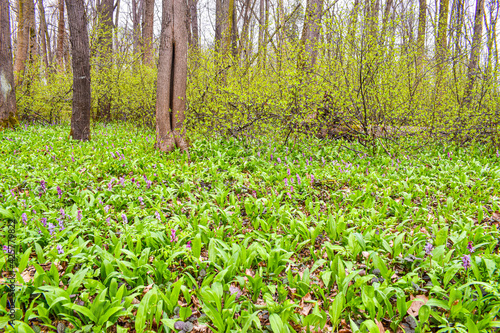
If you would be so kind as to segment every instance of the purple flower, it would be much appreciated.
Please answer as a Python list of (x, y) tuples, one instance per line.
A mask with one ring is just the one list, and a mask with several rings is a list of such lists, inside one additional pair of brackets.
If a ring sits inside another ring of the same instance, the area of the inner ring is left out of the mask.
[(462, 258), (462, 262), (464, 269), (469, 270), (467, 269), (471, 267), (471, 259), (470, 255), (464, 255)]
[(63, 220), (61, 219), (57, 219), (59, 223), (60, 231), (62, 231), (66, 228), (64, 228)]
[(291, 173), (290, 171), (290, 168), (287, 168), (287, 173), (289, 177)]
[(41, 180), (40, 183), (42, 192), (45, 192), (46, 190), (46, 182), (43, 180)]
[(128, 220), (126, 215), (124, 214), (122, 214), (122, 219), (124, 223), (128, 224)]
[(110, 219), (112, 218), (108, 217), (106, 220), (107, 224), (110, 225)]
[(499, 150), (496, 150), (496, 157), (499, 158), (500, 156)]
[(287, 178), (284, 178), (285, 187), (286, 186), (288, 186), (288, 182)]
[[(260, 157), (260, 151), (257, 153), (258, 157)], [(497, 154), (498, 156), (498, 151)]]
[(48, 228), (50, 235), (53, 235), (54, 229), (55, 231), (55, 226), (51, 223), (49, 223), (48, 226)]
[(78, 209), (77, 214), (77, 219), (80, 223), (82, 218), (82, 213), (80, 209)]
[(293, 185), (291, 185), (290, 188), (290, 192), (293, 192)]
[(124, 187), (125, 186), (124, 181), (125, 183), (125, 178), (122, 176), (120, 179), (120, 184)]
[(448, 154), (447, 154), (449, 159), (451, 160), (451, 154), (453, 153), (448, 152)]
[(472, 241), (469, 241), (467, 247), (467, 248), (471, 254), (472, 253), (474, 252), (474, 247)]
[(108, 184), (108, 191), (112, 191), (112, 188), (114, 180), (111, 180)]
[(40, 220), (45, 228), (46, 226), (47, 228), (47, 218), (41, 218), (41, 220)]
[(73, 162), (75, 162), (74, 156), (71, 156)]
[(155, 211), (155, 216), (157, 220), (161, 222), (161, 214), (157, 211)]
[(7, 254), (13, 254), (14, 252), (12, 247), (4, 245), (3, 248), (4, 253)]
[(178, 237), (176, 235), (176, 231), (175, 229), (171, 229), (171, 243), (173, 243), (177, 241), (178, 239)]
[(152, 181), (148, 180), (146, 180), (147, 189), (151, 189), (150, 188), (152, 184)]
[(278, 156), (277, 161), (279, 163), (281, 163), (281, 160)]
[(22, 222), (26, 225), (27, 223), (27, 214), (25, 213), (23, 213), (21, 217)]
[(99, 196), (98, 200), (101, 206), (102, 204), (103, 206), (103, 202), (101, 198)]
[(311, 186), (314, 182), (314, 177), (315, 176), (311, 175)]
[(61, 245), (57, 245), (57, 247), (56, 247), (58, 251), (59, 254), (64, 254), (64, 251)]
[(65, 216), (65, 212), (63, 208), (61, 208), (60, 211), (60, 213), (63, 219)]
[(270, 155), (270, 159), (272, 162), (273, 158), (273, 154)]
[(109, 211), (110, 207), (111, 206), (107, 205), (104, 207), (104, 210), (107, 214)]
[(144, 205), (143, 199), (140, 195), (138, 198), (138, 199), (141, 205)]
[(289, 193), (288, 191), (288, 195), (291, 200), (292, 198), (290, 191)]
[(191, 241), (188, 241), (186, 245), (187, 248), (190, 249), (191, 249)]
[(297, 175), (297, 184), (300, 185), (301, 184), (301, 180), (298, 174)]
[(426, 255), (431, 255), (433, 248), (433, 246), (429, 241), (425, 246), (424, 248)]
[(255, 199), (257, 197), (256, 192), (255, 190), (252, 190), (252, 195)]
[(62, 191), (60, 187), (61, 186), (57, 186), (57, 192), (60, 199), (61, 197), (63, 192)]

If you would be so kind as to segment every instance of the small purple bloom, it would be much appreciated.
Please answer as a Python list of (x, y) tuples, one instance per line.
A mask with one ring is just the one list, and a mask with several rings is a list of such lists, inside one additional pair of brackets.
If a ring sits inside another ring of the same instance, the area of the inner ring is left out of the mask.
[(273, 158), (273, 154), (270, 155), (270, 159), (272, 162)]
[(171, 243), (177, 242), (178, 238), (176, 235), (176, 231), (175, 229), (171, 229)]
[(104, 210), (107, 214), (109, 211), (110, 207), (111, 206), (107, 205), (104, 207)]
[(157, 211), (155, 211), (155, 216), (157, 220), (161, 222), (161, 214)]
[(57, 192), (60, 199), (62, 195), (62, 191), (59, 185), (57, 187)]
[(122, 214), (122, 219), (124, 223), (128, 224), (128, 220), (126, 215), (124, 214)]
[(49, 223), (48, 226), (48, 228), (50, 235), (53, 235), (54, 229), (55, 231), (55, 226), (51, 223)]
[(289, 177), (291, 173), (290, 171), (290, 168), (287, 168), (287, 173)]
[(75, 162), (74, 156), (72, 155), (71, 157), (73, 162)]
[(80, 209), (78, 209), (77, 214), (77, 219), (80, 223), (82, 218), (82, 213)]
[(433, 246), (429, 241), (425, 246), (424, 248), (426, 255), (430, 255), (431, 254), (433, 249)]
[(288, 195), (291, 200), (292, 198), (290, 191), (289, 193), (288, 191)]
[(287, 178), (284, 178), (285, 187), (286, 186), (288, 186), (288, 182)]
[(140, 195), (138, 198), (138, 199), (141, 205), (144, 205), (143, 199)]
[(188, 241), (186, 245), (187, 248), (190, 249), (191, 249), (191, 241)]
[(297, 173), (297, 184), (300, 185), (301, 184), (301, 180), (299, 175)]
[(464, 269), (468, 270), (471, 266), (471, 259), (470, 255), (464, 255), (462, 258), (462, 262)]
[(46, 226), (47, 228), (47, 218), (41, 218), (41, 220), (40, 220), (45, 228)]
[(109, 226), (110, 224), (110, 222), (111, 218), (109, 217), (105, 219), (107, 220), (106, 221)]
[(41, 180), (40, 183), (42, 192), (45, 192), (46, 190), (46, 182), (43, 180)]
[(125, 183), (125, 178), (122, 176), (120, 179), (120, 184), (124, 187), (125, 186), (124, 181)]
[(146, 180), (147, 189), (151, 189), (150, 188), (152, 184), (152, 181), (148, 180)]
[(65, 217), (65, 213), (64, 208), (61, 208), (60, 211), (60, 213), (63, 219)]
[(22, 222), (26, 225), (27, 223), (27, 214), (25, 213), (23, 213), (21, 217)]
[(279, 163), (281, 163), (281, 160), (278, 156), (277, 161)]
[(9, 254), (13, 254), (14, 252), (12, 248), (12, 247), (4, 245), (3, 248), (4, 253), (8, 255)]
[(61, 245), (57, 245), (57, 247), (56, 247), (58, 251), (59, 254), (64, 254), (64, 251)]
[(290, 188), (290, 192), (293, 192), (293, 185), (291, 185)]
[(474, 252), (474, 247), (472, 241), (469, 241), (467, 247), (467, 248), (471, 254), (472, 253)]

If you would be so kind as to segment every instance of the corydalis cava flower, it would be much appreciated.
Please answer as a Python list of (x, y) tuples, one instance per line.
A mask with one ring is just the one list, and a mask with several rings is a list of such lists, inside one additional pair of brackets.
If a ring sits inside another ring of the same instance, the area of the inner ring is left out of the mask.
[(465, 270), (468, 270), (471, 266), (471, 259), (470, 255), (464, 255), (462, 258), (462, 264)]
[(176, 234), (176, 230), (175, 229), (171, 229), (171, 233), (170, 237), (171, 243), (177, 242), (178, 238)]

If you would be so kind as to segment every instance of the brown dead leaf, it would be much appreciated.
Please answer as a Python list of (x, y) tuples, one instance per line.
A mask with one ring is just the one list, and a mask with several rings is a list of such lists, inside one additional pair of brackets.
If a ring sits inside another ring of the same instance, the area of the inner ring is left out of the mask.
[(153, 285), (154, 284), (149, 284), (151, 285), (146, 286), (143, 291), (143, 294), (145, 294), (152, 289)]
[(412, 303), (410, 307), (407, 311), (408, 314), (414, 316), (414, 317), (418, 316), (419, 310), (428, 300), (428, 298), (424, 295), (418, 295), (415, 297), (411, 295), (410, 294), (410, 298), (411, 300), (418, 299), (422, 301), (417, 301), (419, 300), (412, 302)]
[(307, 316), (312, 308), (314, 307), (313, 303), (306, 303), (310, 301), (311, 301), (311, 297), (310, 293), (307, 293), (301, 300), (300, 304), (299, 305), (301, 309), (299, 313), (303, 316)]
[(375, 322), (378, 328), (380, 333), (385, 333), (385, 329), (382, 323), (380, 322), (376, 319), (375, 318)]

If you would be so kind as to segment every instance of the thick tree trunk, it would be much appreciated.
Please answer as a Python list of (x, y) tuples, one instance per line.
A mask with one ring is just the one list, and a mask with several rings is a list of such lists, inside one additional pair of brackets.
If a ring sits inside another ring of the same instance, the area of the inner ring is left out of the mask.
[(26, 67), (26, 63), (32, 61), (34, 52), (36, 37), (35, 16), (34, 4), (33, 0), (18, 0), (18, 42), (14, 66), (14, 72), (16, 85), (18, 85)]
[(216, 20), (214, 41), (215, 51), (219, 51), (221, 46), (222, 40), (222, 29), (223, 21), (224, 19), (222, 5), (223, 7), (223, 0), (215, 0), (216, 2)]
[(72, 50), (73, 86), (73, 101), (71, 123), (71, 135), (73, 139), (83, 141), (90, 140), (90, 113), (91, 103), (89, 49), (89, 44), (84, 0), (66, 0)]
[[(112, 47), (113, 25), (113, 15), (114, 5), (113, 0), (102, 0), (98, 2), (97, 7), (99, 23), (98, 40), (98, 70), (102, 73), (98, 76), (106, 80), (110, 77), (109, 73), (112, 65)], [(111, 101), (108, 92), (109, 88), (105, 88), (99, 92), (97, 118), (99, 120), (111, 121)], [(103, 83), (101, 87), (105, 86), (109, 87), (113, 82), (100, 82)]]
[(321, 26), (321, 19), (323, 8), (323, 0), (308, 0), (307, 3), (302, 36), (301, 40), (305, 48), (306, 55), (307, 59), (306, 58), (307, 67), (312, 67), (315, 63), (317, 58), (318, 50), (318, 44), (320, 40)]
[(145, 0), (145, 8), (142, 25), (142, 37), (144, 45), (143, 58), (143, 64), (151, 66), (153, 62), (153, 34), (154, 14), (154, 10), (155, 0)]
[(426, 24), (427, 4), (427, 0), (419, 0), (419, 11), (418, 24), (417, 47), (417, 68), (420, 70), (422, 66), (423, 57), (425, 53), (425, 46)]
[(162, 19), (162, 23), (158, 69), (156, 113), (156, 146), (160, 151), (169, 152), (177, 147), (184, 151), (188, 151), (188, 145), (185, 139), (185, 128), (184, 126), (186, 103), (187, 69), (188, 35), (188, 21), (186, 3), (184, 0), (163, 0)]
[(11, 35), (10, 27), (9, 0), (0, 0), (0, 130), (10, 127), (12, 128), (17, 125), (16, 112), (16, 106), (15, 87), (13, 71)]
[(65, 27), (64, 6), (65, 8), (64, 0), (58, 0), (58, 14), (59, 14), (57, 34), (56, 59), (56, 61), (59, 69), (62, 70), (64, 69), (64, 55), (65, 33)]

